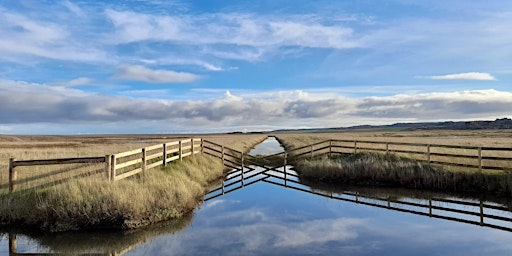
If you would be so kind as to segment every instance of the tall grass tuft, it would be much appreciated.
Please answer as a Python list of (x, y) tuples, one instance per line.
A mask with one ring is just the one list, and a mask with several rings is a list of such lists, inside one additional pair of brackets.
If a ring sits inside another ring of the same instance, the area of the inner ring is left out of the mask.
[(447, 171), (438, 166), (432, 166), (427, 163), (390, 154), (383, 154), (364, 152), (351, 155), (340, 155), (329, 158), (326, 157), (312, 160), (303, 160), (296, 165), (296, 169), (302, 178), (308, 180), (315, 180), (334, 183), (376, 185), (382, 185), (400, 187), (443, 190), (462, 192), (487, 192), (500, 195), (512, 196), (512, 174), (505, 172), (495, 172), (491, 173), (477, 172)]
[(167, 168), (149, 170), (134, 178), (121, 180), (114, 183), (101, 179), (86, 178), (71, 181), (60, 185), (38, 190), (25, 190), (14, 193), (0, 195), (0, 224), (31, 226), (44, 230), (57, 231), (104, 228), (127, 229), (138, 227), (161, 221), (180, 217), (184, 214), (191, 211), (200, 204), (206, 188), (209, 182), (222, 177), (224, 168), (220, 160), (205, 156), (193, 156), (171, 163)]

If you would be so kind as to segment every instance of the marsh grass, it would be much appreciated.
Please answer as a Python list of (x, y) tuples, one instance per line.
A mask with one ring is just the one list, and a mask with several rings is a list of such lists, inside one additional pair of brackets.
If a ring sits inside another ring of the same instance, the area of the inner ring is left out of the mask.
[(112, 183), (103, 179), (91, 178), (78, 179), (55, 186), (42, 189), (36, 189), (20, 191), (15, 193), (0, 195), (0, 223), (11, 225), (33, 226), (45, 230), (56, 231), (105, 228), (130, 229), (169, 219), (178, 218), (191, 211), (200, 204), (202, 197), (209, 182), (222, 177), (224, 169), (220, 160), (204, 156), (187, 157), (182, 161), (173, 162), (167, 167), (161, 170), (150, 170), (145, 172), (137, 178), (127, 179)]
[[(106, 178), (106, 174), (100, 171), (104, 165), (64, 165), (21, 167), (17, 168), (19, 180), (25, 180), (15, 193), (7, 194), (8, 172), (8, 159), (12, 157), (23, 160), (94, 156), (102, 156), (180, 139), (184, 136), (142, 135), (82, 136), (0, 136), (0, 224), (6, 226), (33, 227), (37, 229), (56, 231), (105, 228), (130, 229), (169, 219), (178, 218), (191, 211), (201, 203), (203, 195), (210, 182), (224, 176), (224, 169), (221, 160), (202, 155), (196, 155), (172, 162), (166, 168), (148, 170), (137, 176), (115, 182), (109, 182)], [(264, 139), (266, 135), (215, 135), (199, 136), (246, 152)], [(82, 173), (87, 174), (93, 172), (92, 175), (79, 175)]]
[(333, 183), (370, 185), (379, 185), (410, 188), (442, 190), (458, 192), (482, 192), (507, 196), (512, 196), (512, 175), (508, 172), (497, 172), (451, 171), (446, 170), (439, 166), (391, 154), (383, 154), (363, 152), (357, 154), (318, 158), (313, 160), (304, 160), (298, 163), (295, 167), (301, 178), (308, 180), (314, 180)]
[[(99, 157), (144, 147), (192, 137), (199, 137), (246, 152), (265, 139), (267, 135), (257, 134), (211, 134), (207, 135), (194, 135), (190, 136), (180, 135), (106, 135), (84, 136), (32, 136), (0, 135), (0, 194), (8, 193), (8, 174), (9, 158), (15, 158), (21, 160), (48, 159), (82, 157)], [(38, 188), (50, 186), (70, 180), (76, 177), (93, 176), (100, 179), (108, 176), (100, 171), (104, 165), (100, 164), (75, 164), (73, 165), (58, 165), (17, 167), (18, 177), (18, 189)]]

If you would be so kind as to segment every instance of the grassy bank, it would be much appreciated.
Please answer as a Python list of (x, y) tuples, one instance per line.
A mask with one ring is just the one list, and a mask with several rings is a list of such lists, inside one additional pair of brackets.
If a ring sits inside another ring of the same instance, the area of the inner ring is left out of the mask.
[(461, 192), (488, 193), (507, 196), (512, 196), (512, 174), (504, 172), (451, 171), (445, 170), (440, 167), (434, 167), (423, 162), (390, 154), (382, 154), (362, 152), (357, 154), (349, 155), (339, 155), (329, 158), (325, 157), (312, 160), (303, 160), (296, 165), (296, 169), (302, 179), (336, 183), (350, 184), (381, 185), (388, 186)]
[(14, 193), (0, 195), (0, 224), (33, 227), (44, 230), (56, 231), (105, 228), (128, 229), (146, 225), (161, 221), (180, 217), (198, 206), (209, 182), (222, 177), (224, 169), (220, 160), (204, 156), (187, 157), (181, 162), (174, 162), (164, 169), (147, 171), (137, 178), (123, 180), (113, 183), (99, 178), (87, 178), (75, 180), (56, 186), (34, 190), (25, 190)]

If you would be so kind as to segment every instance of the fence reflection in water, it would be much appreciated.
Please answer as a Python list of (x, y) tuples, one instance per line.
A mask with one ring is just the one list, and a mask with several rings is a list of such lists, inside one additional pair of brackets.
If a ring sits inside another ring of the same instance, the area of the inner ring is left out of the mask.
[(508, 207), (498, 204), (487, 202), (480, 200), (470, 200), (451, 197), (441, 198), (443, 197), (415, 198), (388, 196), (383, 197), (350, 191), (334, 192), (313, 189), (301, 182), (296, 172), (292, 170), (292, 166), (271, 167), (257, 166), (249, 166), (242, 168), (234, 169), (219, 186), (213, 189), (204, 197), (206, 201), (210, 200), (259, 182), (263, 182), (320, 196), (337, 200), (386, 209), (452, 221), (488, 227), (501, 230), (512, 232), (512, 212)]

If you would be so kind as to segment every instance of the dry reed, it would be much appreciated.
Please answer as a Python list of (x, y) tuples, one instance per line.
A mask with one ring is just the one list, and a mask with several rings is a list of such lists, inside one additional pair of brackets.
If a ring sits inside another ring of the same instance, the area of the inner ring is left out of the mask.
[(296, 165), (296, 169), (302, 179), (313, 180), (335, 183), (391, 186), (398, 187), (441, 190), (460, 192), (471, 192), (479, 193), (483, 192), (507, 196), (512, 196), (512, 174), (505, 172), (495, 172), (491, 173), (475, 172), (454, 172), (442, 170), (442, 167), (436, 166), (435, 167), (423, 162), (401, 157), (391, 154), (383, 154), (364, 152), (350, 155), (339, 155), (328, 158), (327, 157), (311, 160), (303, 160)]
[(27, 190), (9, 194), (0, 195), (0, 223), (11, 225), (33, 226), (44, 230), (57, 231), (82, 229), (105, 228), (125, 229), (148, 225), (159, 221), (181, 217), (185, 213), (191, 211), (201, 202), (201, 198), (209, 181), (220, 178), (223, 174), (223, 167), (220, 160), (204, 156), (194, 156), (171, 164), (162, 171), (152, 170), (145, 172), (138, 178), (122, 180), (114, 183), (109, 182), (103, 179), (91, 178), (79, 179), (56, 186), (43, 189)]

